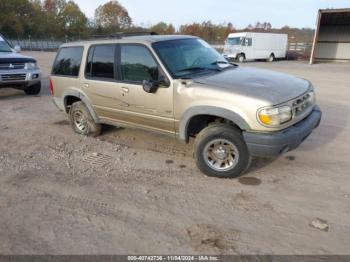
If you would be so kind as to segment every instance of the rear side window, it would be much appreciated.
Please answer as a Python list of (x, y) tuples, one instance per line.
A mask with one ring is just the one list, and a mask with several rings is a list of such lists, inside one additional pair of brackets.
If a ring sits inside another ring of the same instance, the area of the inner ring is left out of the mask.
[(115, 51), (116, 45), (97, 45), (99, 46), (94, 46), (90, 48), (87, 61), (85, 72), (87, 77), (93, 78), (114, 79), (115, 77)]
[(66, 47), (60, 49), (57, 56), (53, 66), (52, 73), (53, 75), (57, 75), (68, 76), (76, 77), (79, 75), (79, 71), (81, 63), (83, 52), (83, 47)]

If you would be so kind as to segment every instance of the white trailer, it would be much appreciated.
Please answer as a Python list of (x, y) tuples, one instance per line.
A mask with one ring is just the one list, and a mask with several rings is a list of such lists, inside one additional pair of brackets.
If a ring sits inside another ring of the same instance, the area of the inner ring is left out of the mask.
[(286, 55), (288, 44), (288, 34), (263, 33), (247, 32), (243, 32), (241, 33), (234, 33), (230, 34), (226, 40), (223, 54), (227, 59), (232, 60), (236, 60), (242, 62), (249, 60), (265, 59), (270, 62), (274, 61), (276, 59), (281, 59), (286, 57)]

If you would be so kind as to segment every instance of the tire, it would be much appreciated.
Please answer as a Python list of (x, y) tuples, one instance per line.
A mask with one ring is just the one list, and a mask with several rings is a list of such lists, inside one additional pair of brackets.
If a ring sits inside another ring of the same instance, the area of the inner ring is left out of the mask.
[(271, 54), (267, 60), (267, 62), (274, 62), (275, 61), (275, 57), (274, 54)]
[(95, 123), (88, 109), (84, 103), (80, 101), (73, 103), (69, 111), (69, 117), (71, 125), (74, 131), (75, 132), (82, 135), (95, 137), (101, 134), (101, 124)]
[(25, 94), (30, 95), (38, 95), (40, 93), (41, 89), (41, 82), (40, 82), (38, 83), (37, 83), (33, 85), (28, 87), (24, 90)]
[[(240, 130), (227, 124), (213, 124), (202, 130), (197, 137), (194, 144), (194, 156), (197, 166), (205, 175), (220, 178), (235, 178), (241, 175), (249, 168), (252, 158), (249, 152)], [(232, 149), (232, 154), (227, 153), (228, 149)], [(225, 154), (221, 148), (221, 147), (224, 147)], [(215, 158), (219, 160), (215, 164)], [(218, 153), (220, 158), (220, 159), (216, 157)]]
[(237, 61), (240, 63), (246, 62), (245, 61), (245, 56), (243, 54), (239, 54), (237, 57)]

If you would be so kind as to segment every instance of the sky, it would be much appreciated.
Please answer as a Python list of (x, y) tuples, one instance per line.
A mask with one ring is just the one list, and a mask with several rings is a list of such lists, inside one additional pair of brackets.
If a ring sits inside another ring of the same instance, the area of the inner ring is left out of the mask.
[[(225, 23), (232, 22), (236, 28), (243, 28), (250, 24), (254, 25), (257, 22), (270, 22), (274, 28), (279, 28), (285, 25), (302, 28), (304, 27), (315, 28), (316, 18), (318, 9), (333, 8), (350, 8), (350, 0), (242, 0), (173, 0), (169, 1), (165, 0), (118, 0), (128, 11), (135, 25), (150, 26), (162, 21), (167, 23), (171, 23), (176, 27), (182, 24), (186, 24), (196, 22), (201, 22), (210, 20), (214, 23)], [(94, 17), (94, 10), (99, 6), (109, 1), (107, 0), (74, 0), (80, 7), (87, 17), (91, 18)]]

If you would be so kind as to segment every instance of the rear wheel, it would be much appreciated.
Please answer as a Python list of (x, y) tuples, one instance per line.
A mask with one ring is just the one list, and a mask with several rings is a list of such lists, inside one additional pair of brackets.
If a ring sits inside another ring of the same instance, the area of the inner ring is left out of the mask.
[(95, 122), (92, 117), (88, 109), (84, 103), (80, 101), (73, 103), (71, 107), (69, 112), (69, 116), (72, 128), (76, 133), (88, 136), (97, 136), (101, 134), (101, 125)]
[(239, 176), (249, 168), (251, 161), (251, 157), (240, 131), (236, 128), (226, 124), (214, 124), (202, 130), (197, 137), (194, 146), (194, 156), (198, 167), (205, 175), (223, 178), (234, 178)]
[(27, 95), (36, 95), (40, 93), (41, 89), (41, 82), (37, 83), (31, 86), (27, 87), (24, 91)]
[(268, 62), (272, 62), (275, 61), (275, 57), (274, 54), (271, 54), (267, 60)]

